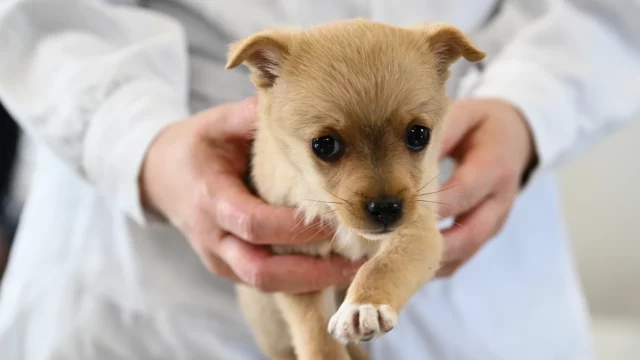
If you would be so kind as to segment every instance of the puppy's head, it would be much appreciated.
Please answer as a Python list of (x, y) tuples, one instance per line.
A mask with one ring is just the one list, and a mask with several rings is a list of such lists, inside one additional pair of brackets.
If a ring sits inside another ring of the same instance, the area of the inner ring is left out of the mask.
[(227, 68), (233, 68), (243, 63), (250, 68), (253, 81), (259, 91), (260, 122), (259, 131), (268, 133), (278, 145), (309, 190), (308, 198), (327, 203), (331, 210), (330, 214), (342, 225), (369, 239), (382, 239), (395, 230), (415, 220), (420, 210), (420, 194), (434, 188), (427, 184), (437, 176), (438, 150), (443, 129), (443, 118), (447, 105), (444, 84), (449, 75), (449, 66), (462, 57), (469, 61), (480, 61), (484, 56), (463, 33), (451, 26), (439, 24), (410, 28), (400, 28), (364, 20), (350, 20), (303, 30), (268, 30), (231, 46)]

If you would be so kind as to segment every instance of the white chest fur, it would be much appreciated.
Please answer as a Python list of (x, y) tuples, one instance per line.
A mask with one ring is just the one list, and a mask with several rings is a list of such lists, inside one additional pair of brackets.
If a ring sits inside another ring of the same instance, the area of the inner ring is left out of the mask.
[(371, 258), (378, 250), (380, 245), (379, 241), (368, 240), (361, 237), (352, 231), (340, 226), (338, 228), (334, 237), (329, 239), (306, 244), (286, 245), (281, 245), (273, 246), (273, 251), (278, 254), (305, 254), (326, 257), (332, 254), (338, 254), (354, 261), (366, 257)]

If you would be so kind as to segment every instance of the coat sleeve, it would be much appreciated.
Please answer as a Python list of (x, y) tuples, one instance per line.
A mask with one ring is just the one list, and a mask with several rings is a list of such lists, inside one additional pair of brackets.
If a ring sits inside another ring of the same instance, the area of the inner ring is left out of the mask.
[(140, 200), (138, 181), (140, 167), (147, 149), (156, 134), (169, 124), (188, 116), (187, 101), (187, 48), (183, 30), (171, 19), (137, 7), (113, 5), (94, 0), (2, 0), (0, 7), (0, 99), (23, 129), (38, 145), (46, 147), (118, 208), (142, 225), (147, 219)]
[(485, 70), (484, 75), (470, 95), (477, 97), (497, 97), (508, 100), (520, 109), (528, 120), (533, 135), (538, 157), (537, 171), (558, 167), (621, 125), (627, 123), (640, 115), (640, 101), (638, 95), (640, 83), (640, 3), (636, 0), (597, 1), (591, 0), (552, 0), (545, 12), (516, 34), (501, 53)]

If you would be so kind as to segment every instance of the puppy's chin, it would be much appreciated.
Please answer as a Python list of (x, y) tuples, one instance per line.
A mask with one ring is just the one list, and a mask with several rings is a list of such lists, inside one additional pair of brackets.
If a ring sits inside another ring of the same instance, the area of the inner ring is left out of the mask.
[(393, 235), (394, 231), (394, 230), (387, 231), (383, 232), (376, 232), (357, 230), (359, 231), (356, 231), (360, 236), (368, 240), (375, 241), (381, 241), (386, 239)]

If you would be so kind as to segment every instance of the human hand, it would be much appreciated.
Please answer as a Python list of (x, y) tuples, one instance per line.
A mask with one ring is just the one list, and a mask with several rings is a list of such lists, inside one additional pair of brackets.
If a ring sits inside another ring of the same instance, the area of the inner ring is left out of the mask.
[(263, 291), (308, 292), (334, 285), (345, 286), (360, 266), (342, 258), (319, 259), (306, 256), (272, 255), (266, 245), (304, 243), (330, 236), (330, 230), (317, 226), (299, 226), (300, 219), (291, 208), (270, 206), (250, 193), (243, 182), (246, 176), (255, 117), (255, 98), (227, 104), (212, 108), (169, 126), (152, 143), (144, 162), (140, 178), (142, 197), (145, 204), (164, 216), (185, 234), (193, 248), (210, 271), (220, 276), (253, 286)]
[(438, 202), (443, 203), (438, 214), (444, 218), (454, 217), (457, 225), (443, 231), (445, 242), (445, 252), (443, 262), (437, 276), (450, 276), (476, 253), (484, 243), (501, 230), (520, 190), (524, 174), (534, 165), (536, 160), (533, 139), (526, 120), (519, 110), (505, 101), (494, 99), (472, 99), (454, 103), (448, 113), (448, 128), (443, 143), (443, 156), (451, 156), (458, 164), (450, 180), (443, 184)]

